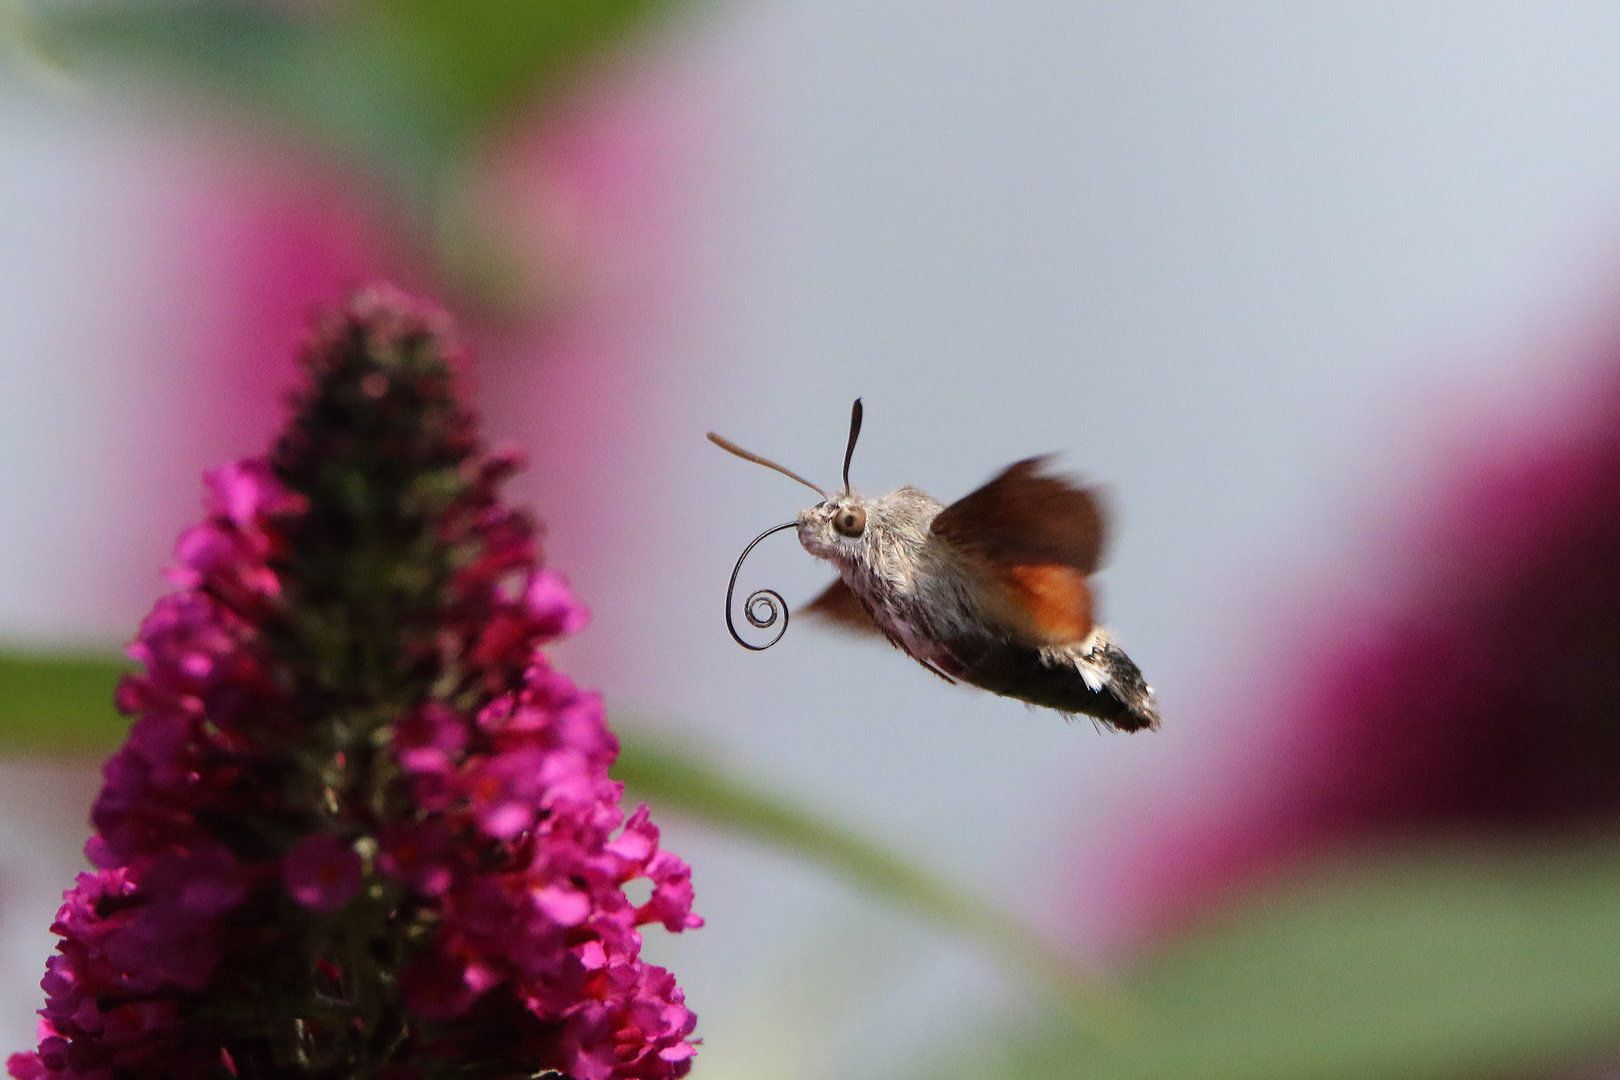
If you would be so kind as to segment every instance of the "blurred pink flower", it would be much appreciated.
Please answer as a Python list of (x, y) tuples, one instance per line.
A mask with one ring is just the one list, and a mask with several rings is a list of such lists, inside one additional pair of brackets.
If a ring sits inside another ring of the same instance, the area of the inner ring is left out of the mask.
[(1368, 521), (1368, 541), (1392, 566), (1375, 588), (1317, 605), (1280, 653), (1285, 662), (1257, 667), (1267, 681), (1242, 688), (1243, 709), (1255, 721), (1235, 729), (1252, 742), (1209, 766), (1225, 783), (1217, 800), (1178, 807), (1179, 819), (1127, 858), (1128, 898), (1138, 929), (1165, 929), (1210, 907), (1233, 889), (1312, 855), (1412, 837), (1554, 836), (1613, 821), (1620, 806), (1620, 453), (1620, 340), (1601, 347), (1584, 395), (1566, 397), (1527, 426), (1502, 420), (1468, 425), (1465, 449), (1450, 448), (1447, 471), (1423, 493), (1428, 512), (1420, 523)]
[[(141, 281), (131, 281), (121, 321), (106, 329), (109, 363), (129, 369), (120, 413), (129, 423), (100, 436), (115, 495), (91, 536), (103, 536), (72, 605), (107, 633), (148, 609), (157, 592), (149, 571), (192, 512), (193, 489), (177, 480), (265, 445), (280, 422), (279, 394), (295, 375), (291, 361), (312, 310), (360, 282), (383, 276), (424, 292), (443, 285), (424, 253), (402, 239), (390, 198), (308, 147), (258, 130), (242, 133), (168, 123), (143, 133), (138, 173), (146, 189), (131, 192), (123, 217), (141, 224)], [(547, 471), (546, 488), (566, 492), (587, 486), (600, 462), (579, 451), (601, 431), (636, 432), (648, 403), (619, 390), (656, 355), (655, 338), (679, 269), (675, 156), (684, 150), (670, 130), (680, 92), (659, 75), (621, 68), (512, 126), (470, 170), (469, 212), (509, 248), (514, 306), (470, 328), (482, 356), (474, 385), (496, 439), (519, 439)], [(596, 510), (584, 510), (584, 530), (601, 537)], [(632, 437), (613, 443), (625, 458), (638, 452)]]

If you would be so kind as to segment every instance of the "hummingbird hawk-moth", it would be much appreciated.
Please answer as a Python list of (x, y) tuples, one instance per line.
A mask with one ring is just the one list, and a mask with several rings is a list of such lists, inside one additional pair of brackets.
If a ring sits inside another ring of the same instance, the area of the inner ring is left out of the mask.
[(832, 496), (801, 476), (709, 432), (708, 439), (729, 452), (782, 473), (818, 492), (821, 501), (755, 539), (740, 556), (727, 593), (727, 624), (738, 643), (755, 650), (767, 648), (785, 634), (788, 612), (778, 593), (761, 589), (750, 595), (743, 609), (751, 625), (764, 628), (783, 618), (782, 629), (765, 646), (745, 642), (732, 623), (732, 595), (743, 560), (764, 537), (793, 527), (805, 551), (836, 566), (840, 577), (800, 612), (851, 632), (881, 636), (949, 683), (960, 682), (1067, 714), (1086, 714), (1122, 732), (1157, 728), (1159, 717), (1154, 695), (1138, 669), (1096, 620), (1089, 578), (1099, 567), (1106, 544), (1106, 521), (1096, 492), (1050, 470), (1050, 457), (1032, 457), (1015, 463), (949, 507), (916, 488), (905, 486), (877, 499), (852, 489), (848, 471), (862, 422), (862, 402), (855, 400), (843, 468), (844, 492)]

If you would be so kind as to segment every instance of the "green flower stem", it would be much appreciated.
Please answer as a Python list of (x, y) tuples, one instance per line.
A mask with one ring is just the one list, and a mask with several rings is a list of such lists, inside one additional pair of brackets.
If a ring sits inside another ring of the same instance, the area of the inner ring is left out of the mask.
[(1098, 1034), (1117, 1035), (1137, 1026), (1136, 1008), (1108, 978), (1063, 955), (993, 904), (955, 886), (855, 832), (708, 763), (615, 717), (612, 726), (620, 741), (620, 756), (611, 774), (638, 795), (653, 801), (660, 810), (680, 812), (733, 834), (748, 837), (830, 870), (863, 890), (924, 918), (975, 944), (1055, 996), (1061, 1009), (1072, 1014), (1071, 1021)]

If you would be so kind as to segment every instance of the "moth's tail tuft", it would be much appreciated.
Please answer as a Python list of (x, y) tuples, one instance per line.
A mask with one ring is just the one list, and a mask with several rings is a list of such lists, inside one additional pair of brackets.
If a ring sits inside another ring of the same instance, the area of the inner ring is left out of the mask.
[[(1137, 667), (1099, 626), (1084, 641), (1037, 649), (1002, 639), (990, 640), (977, 654), (969, 653), (960, 670), (950, 672), (958, 679), (991, 692), (1055, 710), (1071, 716), (1084, 714), (1115, 730), (1131, 732), (1158, 728), (1159, 716), (1154, 696)], [(965, 648), (953, 644), (953, 655), (962, 661)]]
[(1160, 717), (1153, 691), (1134, 662), (1104, 634), (1098, 633), (1095, 646), (1081, 661), (1082, 669), (1088, 665), (1102, 675), (1100, 689), (1118, 701), (1122, 707), (1122, 713), (1106, 718), (1111, 725), (1124, 731), (1153, 730), (1160, 726)]

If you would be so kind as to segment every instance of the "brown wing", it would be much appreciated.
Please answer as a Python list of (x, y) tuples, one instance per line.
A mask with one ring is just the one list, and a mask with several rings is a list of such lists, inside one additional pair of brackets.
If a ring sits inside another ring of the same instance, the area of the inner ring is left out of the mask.
[(883, 636), (860, 600), (840, 577), (836, 579), (815, 599), (795, 613), (813, 618), (841, 631), (866, 636)]
[(1087, 576), (1101, 564), (1106, 540), (1105, 518), (1095, 490), (1078, 487), (1070, 478), (1044, 471), (1051, 458), (1044, 456), (1019, 461), (976, 490), (941, 511), (932, 524), (933, 533), (1000, 566), (1030, 566), (1053, 565), (1072, 568)]

